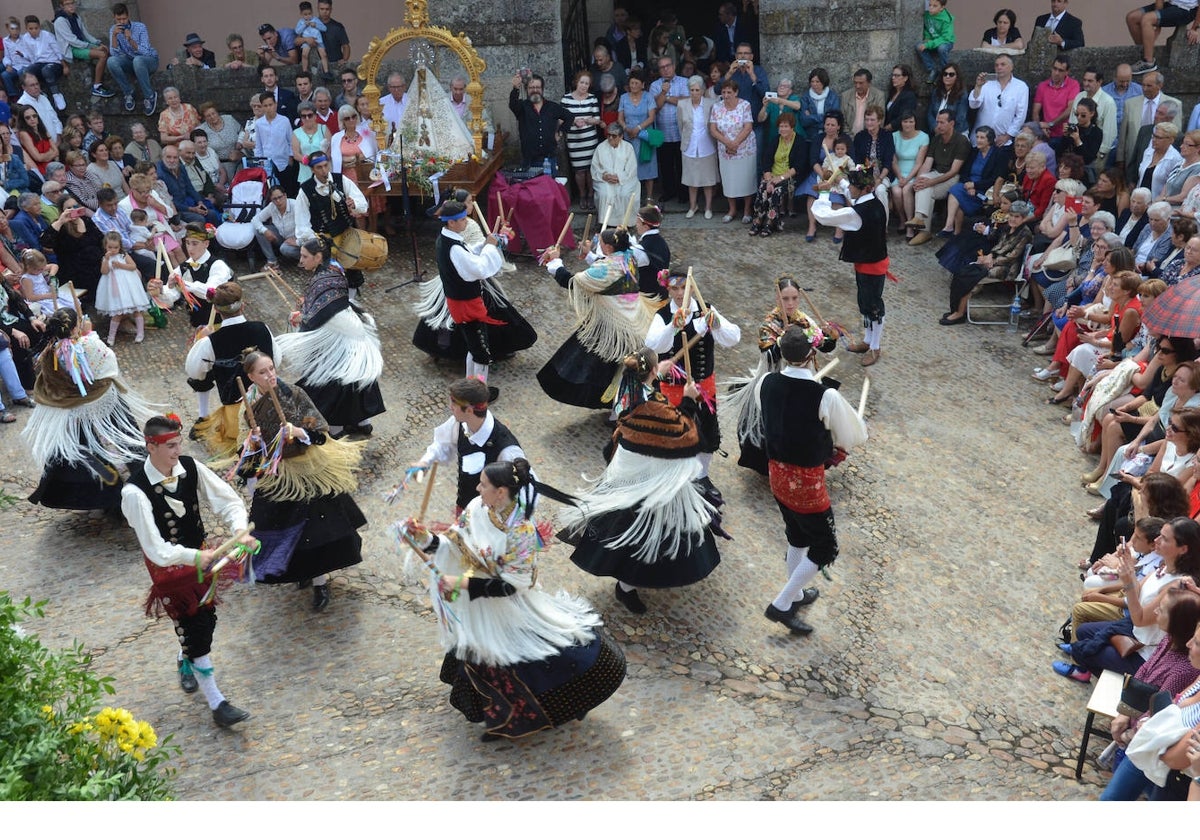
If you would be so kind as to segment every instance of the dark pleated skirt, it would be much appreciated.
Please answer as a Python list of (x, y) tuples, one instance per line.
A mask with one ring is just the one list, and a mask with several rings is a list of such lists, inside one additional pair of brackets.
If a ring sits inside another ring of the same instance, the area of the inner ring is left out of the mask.
[[(365, 517), (349, 493), (324, 495), (309, 502), (275, 502), (261, 495), (254, 496), (249, 519), (255, 523), (255, 532), (285, 532), (303, 523), (303, 528), (284, 569), (256, 570), (257, 582), (272, 584), (302, 581), (362, 562), (360, 535), (356, 531), (367, 523)], [(270, 546), (264, 546), (265, 554)]]
[(386, 411), (377, 381), (364, 388), (351, 387), (335, 382), (320, 386), (310, 385), (304, 379), (295, 383), (307, 393), (328, 424), (336, 426), (353, 426)]
[(611, 548), (606, 544), (629, 531), (635, 517), (633, 511), (619, 511), (598, 517), (589, 522), (582, 533), (569, 533), (565, 530), (558, 532), (559, 539), (576, 547), (570, 559), (580, 568), (597, 577), (611, 577), (635, 587), (656, 588), (672, 588), (696, 583), (709, 575), (720, 564), (720, 556), (712, 533), (707, 527), (702, 536), (698, 535), (680, 553), (670, 556), (659, 555), (654, 563), (645, 563), (635, 557), (637, 546)]
[(556, 401), (585, 408), (600, 409), (609, 407), (611, 403), (601, 399), (612, 382), (620, 363), (606, 360), (584, 348), (576, 335), (572, 334), (537, 374), (538, 381), (545, 393)]
[(445, 655), (439, 680), (451, 686), (450, 702), (469, 722), (484, 722), (488, 733), (510, 738), (517, 738), (583, 718), (615, 692), (625, 678), (626, 664), (623, 652), (602, 628), (596, 628), (596, 636), (591, 643), (562, 649), (547, 659), (505, 667), (476, 665), (458, 660), (452, 652)]
[[(489, 315), (498, 320), (505, 321), (504, 325), (488, 324), (488, 340), (496, 359), (507, 357), (534, 345), (538, 337), (536, 331), (507, 300), (495, 296), (485, 290), (483, 297)], [(433, 330), (422, 320), (418, 320), (412, 341), (417, 348), (434, 357), (453, 360), (464, 360), (467, 354), (467, 346), (459, 329)]]
[(107, 462), (92, 456), (92, 464), (98, 472), (111, 478), (102, 481), (85, 465), (77, 463), (53, 462), (46, 467), (35, 490), (27, 499), (32, 503), (54, 509), (73, 510), (118, 510), (121, 506), (121, 491), (123, 483), (115, 468)]

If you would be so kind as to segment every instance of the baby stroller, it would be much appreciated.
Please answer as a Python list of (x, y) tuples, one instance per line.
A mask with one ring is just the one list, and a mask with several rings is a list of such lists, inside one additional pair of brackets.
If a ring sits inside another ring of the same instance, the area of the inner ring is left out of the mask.
[(224, 221), (217, 229), (216, 240), (227, 252), (243, 254), (252, 272), (256, 269), (255, 260), (258, 253), (254, 233), (253, 218), (267, 203), (273, 180), (263, 166), (257, 165), (258, 161), (248, 160), (246, 166), (236, 173), (231, 183), (230, 196), (224, 208)]

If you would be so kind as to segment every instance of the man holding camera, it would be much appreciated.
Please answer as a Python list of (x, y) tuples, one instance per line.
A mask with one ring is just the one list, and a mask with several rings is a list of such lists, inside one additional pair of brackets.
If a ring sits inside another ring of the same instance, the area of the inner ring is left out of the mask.
[(975, 122), (976, 126), (991, 126), (996, 133), (995, 144), (996, 148), (1008, 146), (1024, 124), (1029, 100), (1028, 87), (1025, 82), (1013, 76), (1013, 62), (1010, 56), (1002, 54), (995, 57), (993, 74), (979, 73), (968, 99), (970, 109), (979, 111)]
[(1070, 61), (1066, 54), (1058, 54), (1053, 61), (1049, 78), (1040, 83), (1036, 89), (1032, 109), (1032, 116), (1047, 137), (1049, 143), (1056, 153), (1062, 149), (1064, 129), (1074, 111), (1071, 106), (1080, 89), (1080, 84), (1069, 75)]
[(147, 27), (142, 22), (131, 22), (127, 6), (123, 3), (117, 3), (112, 8), (114, 23), (109, 32), (109, 47), (110, 57), (107, 66), (124, 95), (124, 111), (131, 112), (135, 109), (134, 88), (130, 73), (135, 76), (143, 94), (143, 113), (147, 116), (152, 116), (156, 110), (158, 95), (152, 84), (151, 76), (159, 67), (159, 53), (151, 45)]
[[(764, 95), (770, 89), (767, 74), (761, 66), (754, 63), (753, 47), (747, 42), (741, 42), (736, 47), (735, 58), (724, 78), (737, 84), (738, 97), (748, 102), (752, 115), (757, 115), (761, 109)], [(764, 171), (764, 164), (761, 159), (765, 152), (765, 144), (763, 138), (763, 124), (755, 122), (754, 128), (759, 158), (758, 171)]]

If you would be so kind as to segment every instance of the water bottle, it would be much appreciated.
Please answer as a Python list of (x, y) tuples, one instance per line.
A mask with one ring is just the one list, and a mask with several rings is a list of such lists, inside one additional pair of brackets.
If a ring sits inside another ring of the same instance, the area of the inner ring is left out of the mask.
[(1021, 300), (1019, 292), (1015, 294), (1010, 307), (1009, 316), (1009, 320), (1007, 330), (1010, 333), (1016, 333), (1018, 329), (1021, 312)]
[(550, 157), (544, 158), (542, 170), (543, 175), (548, 176), (548, 177), (552, 175), (552, 167)]

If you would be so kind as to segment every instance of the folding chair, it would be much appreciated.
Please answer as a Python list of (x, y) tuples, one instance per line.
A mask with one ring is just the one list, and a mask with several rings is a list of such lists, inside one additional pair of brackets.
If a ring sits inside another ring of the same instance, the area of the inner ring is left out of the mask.
[(1104, 670), (1097, 681), (1087, 704), (1087, 713), (1075, 774), (1076, 780), (1080, 780), (1089, 740), (1093, 734), (1111, 740), (1110, 729), (1095, 726), (1094, 722), (1097, 714), (1113, 719), (1119, 714), (1117, 710), (1125, 680), (1125, 675), (1111, 670)]
[[(966, 315), (968, 323), (980, 325), (1005, 325), (1009, 323), (1008, 316), (1011, 305), (1011, 298), (1007, 298), (1003, 303), (981, 303), (975, 302), (978, 294), (985, 286), (990, 285), (1002, 284), (1007, 285), (1011, 283), (1014, 287), (1014, 294), (1023, 294), (1029, 281), (1029, 275), (1027, 265), (1032, 246), (1027, 246), (1021, 260), (1021, 267), (1014, 278), (983, 278), (968, 297)], [(972, 312), (981, 310), (1003, 311), (1004, 315), (1003, 320), (977, 320), (972, 317)]]

